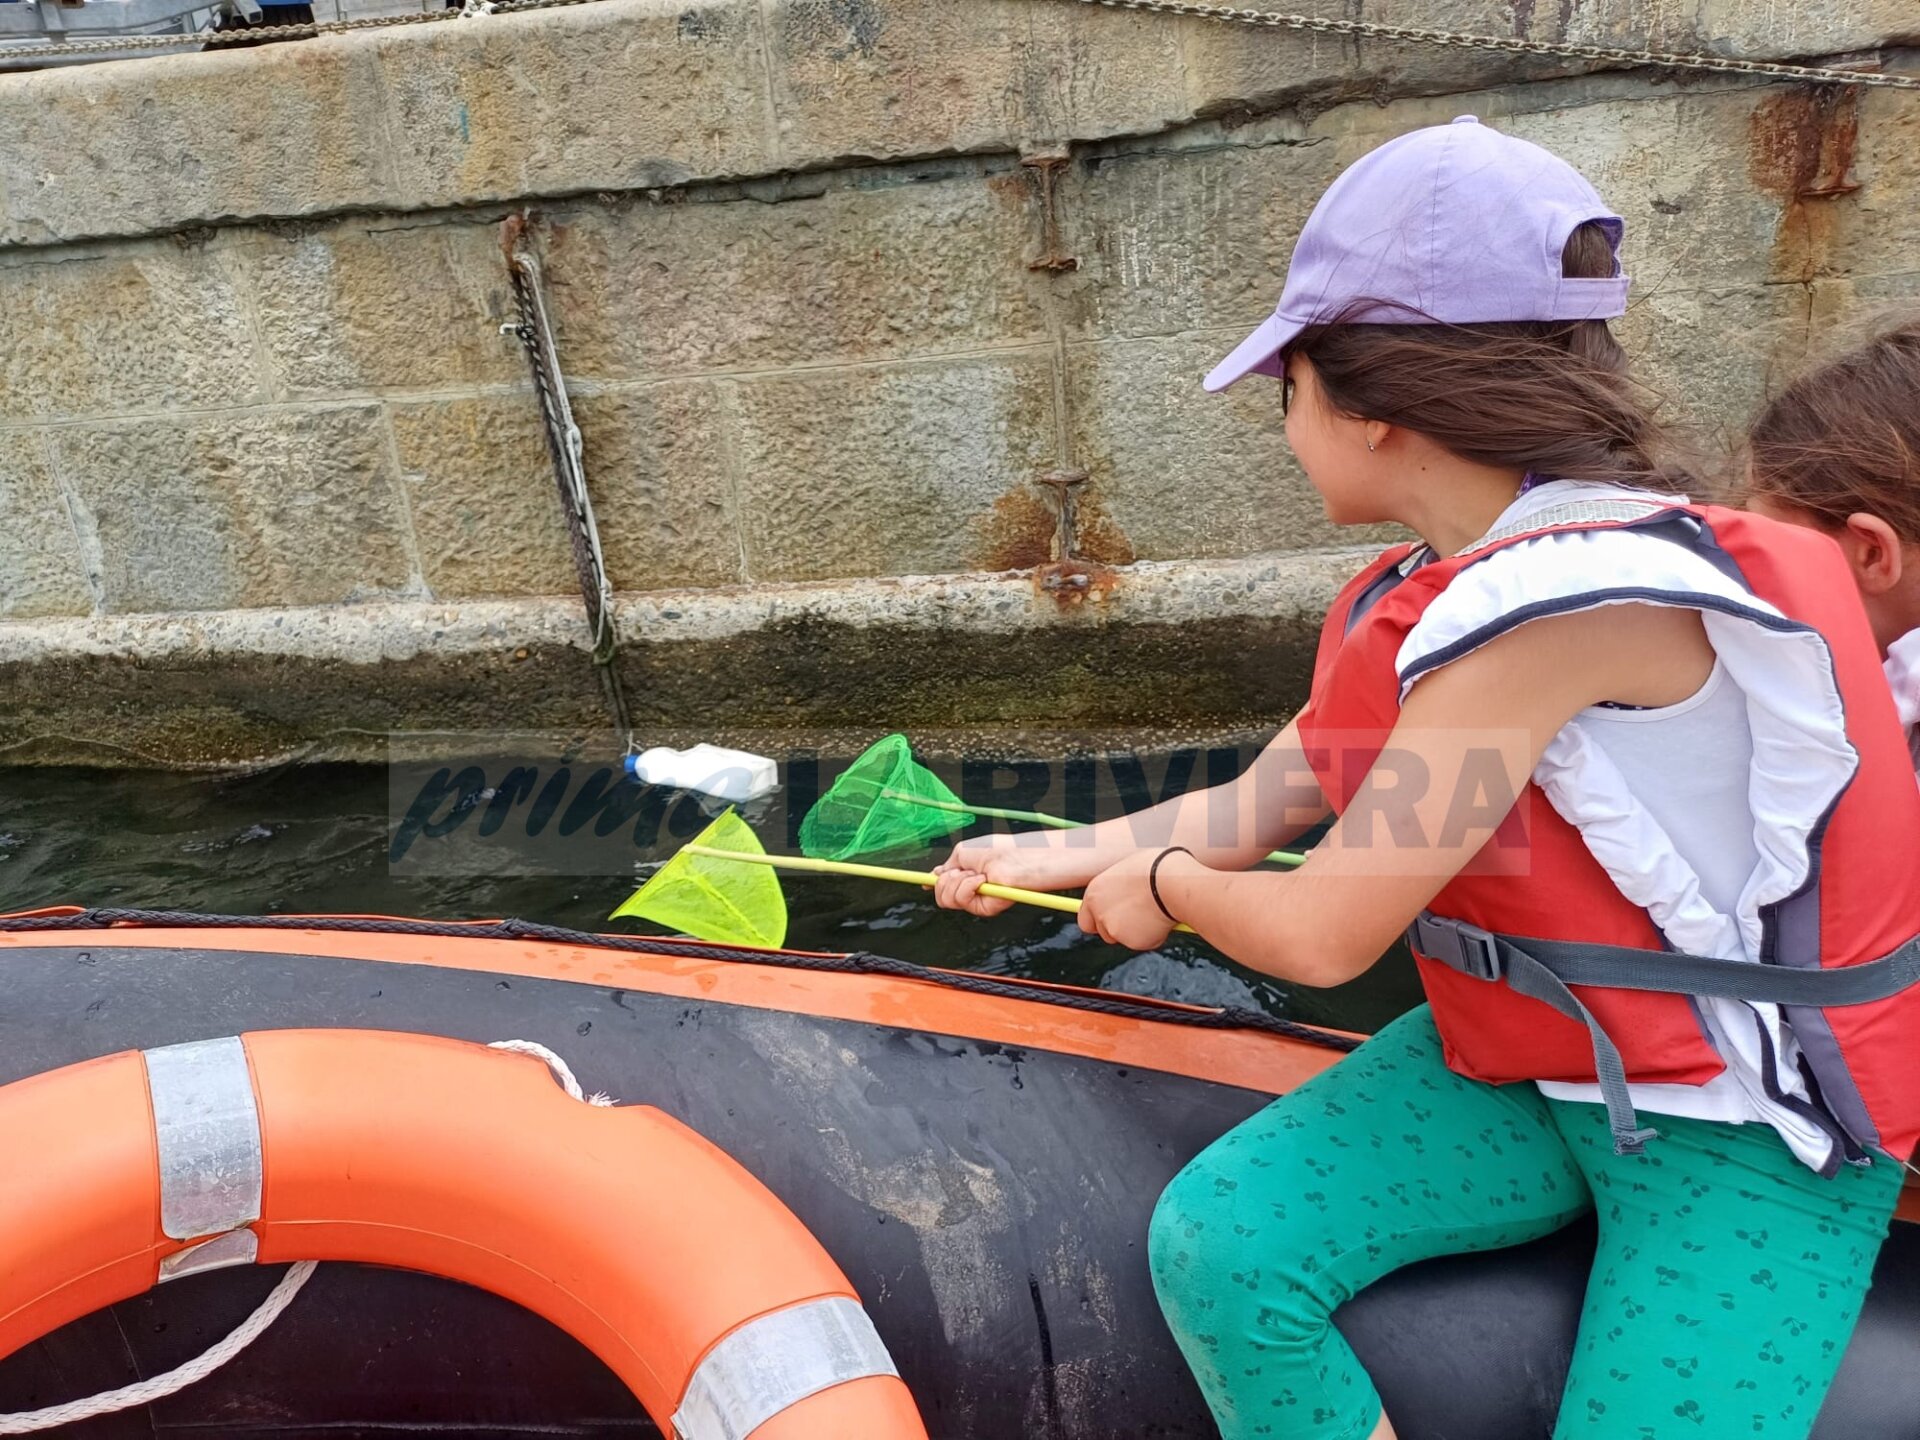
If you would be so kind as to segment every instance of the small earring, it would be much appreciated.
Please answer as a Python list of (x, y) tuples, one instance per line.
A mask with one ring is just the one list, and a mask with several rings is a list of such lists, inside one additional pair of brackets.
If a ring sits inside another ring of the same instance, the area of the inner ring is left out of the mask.
[(1370, 453), (1375, 451), (1375, 443), (1369, 438), (1367, 441), (1367, 447)]

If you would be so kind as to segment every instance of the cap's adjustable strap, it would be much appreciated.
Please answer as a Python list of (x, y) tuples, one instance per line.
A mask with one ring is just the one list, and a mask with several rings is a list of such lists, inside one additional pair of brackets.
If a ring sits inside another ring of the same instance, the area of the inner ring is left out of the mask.
[(1638, 1127), (1619, 1052), (1593, 1015), (1569, 987), (1575, 985), (1728, 998), (1751, 1002), (1818, 1007), (1849, 1006), (1888, 998), (1920, 982), (1920, 936), (1875, 961), (1838, 968), (1803, 968), (1593, 943), (1548, 940), (1495, 933), (1467, 922), (1423, 912), (1407, 930), (1408, 945), (1419, 955), (1481, 980), (1500, 981), (1585, 1025), (1592, 1039), (1596, 1070), (1618, 1153), (1639, 1153), (1656, 1132)]

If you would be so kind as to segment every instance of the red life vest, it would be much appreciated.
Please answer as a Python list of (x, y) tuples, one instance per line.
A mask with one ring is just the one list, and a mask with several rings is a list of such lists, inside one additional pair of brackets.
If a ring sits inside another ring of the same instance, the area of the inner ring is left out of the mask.
[[(1760, 908), (1762, 965), (1831, 969), (1878, 961), (1920, 936), (1920, 794), (1877, 651), (1841, 553), (1825, 535), (1716, 507), (1645, 505), (1633, 519), (1585, 518), (1492, 536), (1458, 556), (1439, 558), (1410, 545), (1391, 549), (1344, 588), (1322, 632), (1311, 698), (1298, 720), (1301, 743), (1336, 814), (1346, 813), (1397, 720), (1403, 692), (1417, 678), (1398, 669), (1403, 645), (1424, 613), (1462, 573), (1503, 549), (1552, 531), (1631, 528), (1688, 548), (1732, 582), (1726, 589), (1767, 602), (1751, 614), (1772, 630), (1815, 631), (1825, 642), (1857, 767), (1807, 842), (1808, 878), (1796, 893)], [(1530, 783), (1493, 839), (1433, 900), (1429, 914), (1507, 935), (1664, 951), (1668, 947), (1647, 912), (1622, 894), (1573, 825)], [(1873, 1145), (1906, 1160), (1920, 1137), (1920, 986), (1860, 1005), (1784, 1005), (1781, 1011), (1801, 1052), (1801, 1073), (1824, 1125), (1852, 1156)], [(1585, 1025), (1525, 994), (1415, 953), (1451, 1069), (1494, 1084), (1526, 1080), (1596, 1081), (1595, 1044)], [(1704, 1084), (1725, 1066), (1689, 995), (1577, 984), (1572, 989), (1617, 1046), (1629, 1083)], [(1739, 603), (1636, 590), (1624, 585), (1560, 597), (1548, 608), (1519, 605), (1428, 661), (1431, 669), (1533, 617), (1626, 600), (1652, 600), (1738, 614)], [(1510, 862), (1524, 847), (1524, 874)]]

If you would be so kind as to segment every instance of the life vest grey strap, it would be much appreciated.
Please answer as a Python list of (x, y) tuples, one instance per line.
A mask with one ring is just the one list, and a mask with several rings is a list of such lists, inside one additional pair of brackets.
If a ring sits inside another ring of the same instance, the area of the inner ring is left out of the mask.
[(1587, 1007), (1550, 969), (1500, 936), (1476, 926), (1423, 912), (1408, 930), (1407, 941), (1417, 954), (1489, 983), (1503, 980), (1518, 993), (1539, 1000), (1587, 1027), (1597, 1075), (1617, 1154), (1642, 1154), (1646, 1141), (1657, 1137), (1657, 1131), (1640, 1126), (1628, 1091), (1623, 1061), (1613, 1041)]
[(672, 1421), (678, 1440), (742, 1440), (776, 1414), (815, 1393), (858, 1378), (899, 1374), (863, 1306), (844, 1296), (811, 1301), (760, 1316), (727, 1335), (705, 1357), (695, 1371)]
[(1888, 998), (1920, 982), (1920, 936), (1875, 961), (1838, 968), (1802, 968), (1593, 943), (1560, 941), (1500, 934), (1460, 920), (1423, 912), (1409, 928), (1406, 939), (1416, 954), (1478, 979), (1501, 981), (1585, 1024), (1593, 1038), (1596, 1071), (1619, 1153), (1638, 1153), (1653, 1133), (1637, 1127), (1618, 1050), (1569, 986), (1577, 985), (1725, 998), (1757, 1003), (1818, 1007), (1850, 1006)]

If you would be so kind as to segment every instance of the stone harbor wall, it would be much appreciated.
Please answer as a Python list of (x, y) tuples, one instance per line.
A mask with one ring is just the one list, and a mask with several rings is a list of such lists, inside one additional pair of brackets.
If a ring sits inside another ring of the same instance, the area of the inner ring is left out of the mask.
[[(1166, 736), (1271, 729), (1301, 699), (1318, 611), (1373, 537), (1333, 531), (1288, 457), (1271, 386), (1205, 396), (1199, 376), (1272, 306), (1299, 223), (1339, 168), (1390, 135), (1469, 111), (1567, 155), (1627, 218), (1635, 303), (1622, 328), (1648, 379), (1717, 465), (1753, 405), (1801, 365), (1920, 296), (1920, 93), (1769, 83), (1755, 76), (1602, 69), (1555, 57), (1320, 37), (1042, 0), (606, 0), (215, 54), (167, 56), (0, 77), (0, 761), (215, 764), (294, 754), (377, 757), (390, 730), (607, 727), (608, 721), (524, 350), (500, 328), (516, 317), (501, 226), (522, 213), (541, 265), (614, 589), (622, 684), (645, 740), (910, 729)], [(1369, 0), (1341, 14), (1467, 32), (1919, 71), (1920, 20), (1909, 1)]]

